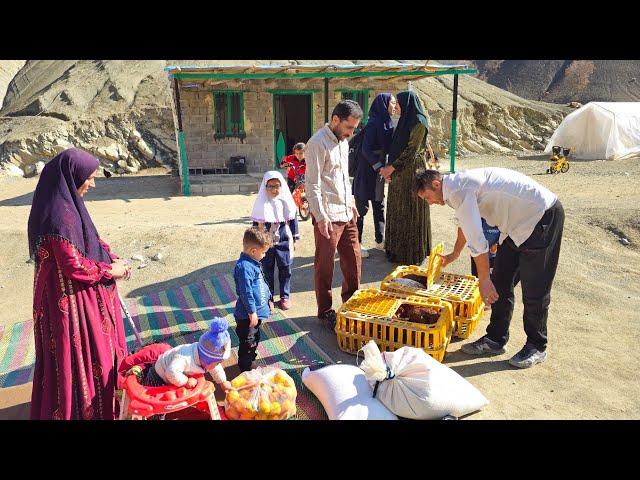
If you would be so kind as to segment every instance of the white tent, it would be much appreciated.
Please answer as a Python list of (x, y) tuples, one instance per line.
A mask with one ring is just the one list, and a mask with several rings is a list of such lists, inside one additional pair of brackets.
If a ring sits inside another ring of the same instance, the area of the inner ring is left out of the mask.
[(567, 116), (557, 128), (546, 147), (545, 153), (551, 153), (552, 146), (556, 145), (572, 149), (571, 154), (576, 159), (602, 159), (613, 160), (640, 155), (640, 102), (590, 102)]

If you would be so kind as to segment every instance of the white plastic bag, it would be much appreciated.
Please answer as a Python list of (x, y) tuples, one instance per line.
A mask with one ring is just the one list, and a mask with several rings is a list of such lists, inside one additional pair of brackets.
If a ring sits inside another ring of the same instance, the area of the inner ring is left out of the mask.
[(373, 385), (375, 397), (391, 411), (401, 417), (413, 419), (439, 419), (447, 415), (459, 417), (481, 409), (489, 403), (485, 396), (466, 380), (454, 371), (436, 360), (419, 348), (403, 347), (393, 352), (380, 352), (375, 342), (371, 340), (362, 348), (366, 359), (359, 365), (366, 377)]

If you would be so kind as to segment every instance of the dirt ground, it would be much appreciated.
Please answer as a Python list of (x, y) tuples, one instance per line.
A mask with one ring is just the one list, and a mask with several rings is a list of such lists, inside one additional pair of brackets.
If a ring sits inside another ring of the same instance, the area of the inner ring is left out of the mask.
[[(558, 194), (567, 213), (559, 267), (554, 284), (548, 325), (549, 341), (547, 361), (528, 370), (513, 369), (506, 361), (524, 345), (521, 293), (517, 286), (514, 318), (506, 354), (497, 357), (471, 358), (459, 351), (464, 341), (453, 341), (443, 361), (481, 390), (491, 403), (468, 419), (640, 419), (640, 385), (637, 367), (640, 362), (637, 334), (640, 321), (640, 160), (572, 162), (568, 174), (546, 175), (547, 156), (512, 157), (476, 156), (458, 159), (456, 170), (487, 166), (502, 166), (521, 171)], [(241, 249), (242, 231), (250, 224), (249, 215), (256, 194), (182, 197), (178, 192), (178, 179), (165, 174), (163, 170), (147, 170), (138, 175), (97, 180), (97, 187), (86, 196), (88, 208), (102, 237), (122, 256), (164, 254), (165, 258), (158, 262), (149, 261), (145, 269), (135, 269), (133, 279), (119, 283), (123, 296), (132, 297), (196, 281), (218, 272), (230, 273)], [(31, 317), (33, 266), (26, 263), (28, 256), (26, 228), (36, 178), (28, 179), (3, 177), (0, 183), (0, 324), (7, 325)], [(312, 276), (314, 247), (311, 222), (300, 222), (302, 239), (297, 249), (292, 282), (293, 306), (286, 314), (337, 362), (354, 363), (356, 358), (338, 350), (335, 336), (317, 324)], [(0, 417), (26, 418), (32, 385), (26, 385), (0, 390)], [(453, 210), (445, 206), (432, 206), (431, 210), (434, 241), (443, 241), (448, 252), (454, 244), (456, 231), (452, 222)], [(363, 260), (362, 287), (375, 286), (394, 268), (379, 250), (371, 250), (371, 257)], [(471, 263), (464, 255), (446, 271), (467, 274)], [(364, 246), (374, 246), (371, 213), (365, 221)], [(334, 282), (334, 308), (340, 307), (340, 269), (337, 261)], [(486, 314), (470, 341), (483, 335), (489, 319)], [(618, 237), (628, 238), (630, 245), (623, 245)]]

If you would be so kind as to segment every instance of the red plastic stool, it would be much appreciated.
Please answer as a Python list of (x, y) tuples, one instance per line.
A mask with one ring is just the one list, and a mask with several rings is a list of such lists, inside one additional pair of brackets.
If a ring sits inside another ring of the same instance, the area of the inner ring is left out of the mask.
[(192, 388), (169, 385), (155, 387), (141, 386), (135, 374), (131, 374), (126, 377), (124, 385), (119, 420), (129, 419), (138, 420), (146, 419), (154, 415), (165, 415), (192, 407), (202, 409), (203, 404), (207, 407), (212, 420), (222, 420), (214, 395), (215, 388), (213, 383), (206, 380), (202, 374), (192, 376), (198, 380), (196, 386)]

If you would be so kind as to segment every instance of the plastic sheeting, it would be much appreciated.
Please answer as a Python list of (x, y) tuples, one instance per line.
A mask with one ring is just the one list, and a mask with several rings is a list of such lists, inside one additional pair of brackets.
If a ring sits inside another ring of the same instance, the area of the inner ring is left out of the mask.
[(640, 156), (640, 102), (590, 102), (567, 116), (558, 127), (547, 144), (544, 152), (550, 154), (554, 145), (572, 149), (571, 154), (573, 158), (590, 160), (599, 159), (616, 160), (629, 157)]

